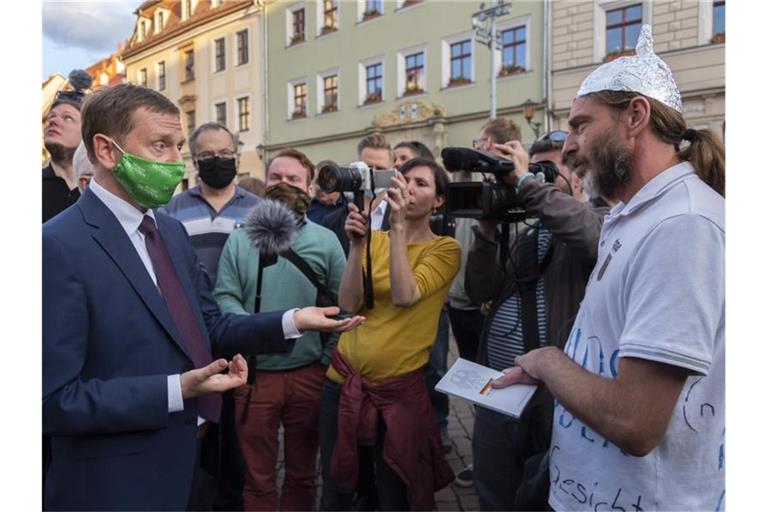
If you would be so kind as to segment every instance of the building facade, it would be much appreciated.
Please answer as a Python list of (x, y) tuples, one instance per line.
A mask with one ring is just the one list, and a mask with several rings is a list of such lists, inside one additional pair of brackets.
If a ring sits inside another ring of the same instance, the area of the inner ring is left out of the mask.
[(93, 83), (91, 88), (95, 91), (103, 87), (112, 86), (126, 82), (125, 66), (122, 60), (122, 56), (125, 49), (125, 44), (121, 43), (116, 52), (92, 65), (84, 70), (91, 76)]
[(552, 75), (549, 107), (554, 125), (566, 130), (570, 105), (583, 79), (601, 63), (621, 55), (633, 54), (641, 24), (650, 23), (652, 27), (655, 52), (670, 66), (682, 96), (684, 116), (688, 125), (697, 129), (708, 128), (723, 137), (725, 132), (725, 1), (693, 0), (569, 0), (552, 2)]
[[(127, 80), (132, 83), (148, 86), (164, 94), (181, 108), (185, 136), (189, 136), (196, 126), (213, 120), (225, 125), (238, 136), (240, 152), (240, 173), (263, 177), (264, 164), (260, 150), (264, 140), (263, 119), (263, 57), (260, 53), (263, 30), (261, 2), (226, 0), (156, 0), (144, 2), (136, 11), (136, 26), (123, 55)], [(196, 176), (186, 144), (183, 153), (187, 165), (184, 187), (195, 184)]]
[[(468, 146), (489, 114), (490, 49), (476, 40), (471, 15), (479, 9), (481, 2), (449, 2), (433, 0), (305, 0), (273, 2), (266, 5), (267, 31), (267, 107), (265, 115), (267, 157), (286, 147), (295, 147), (307, 153), (313, 161), (331, 159), (340, 162), (355, 161), (357, 141), (374, 130), (385, 134), (392, 144), (405, 140), (421, 140), (437, 155), (446, 145)], [(522, 117), (523, 105), (527, 100), (544, 105), (543, 24), (544, 3), (536, 1), (515, 1), (507, 15), (497, 18), (498, 31), (503, 47), (496, 50), (497, 116), (510, 116), (521, 126), (524, 141), (532, 141), (535, 136)]]

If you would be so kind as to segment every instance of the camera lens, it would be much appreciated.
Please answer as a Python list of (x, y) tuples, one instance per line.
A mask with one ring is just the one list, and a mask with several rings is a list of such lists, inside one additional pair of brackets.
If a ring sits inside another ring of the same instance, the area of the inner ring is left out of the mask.
[(360, 172), (356, 169), (338, 166), (334, 164), (327, 164), (319, 169), (317, 181), (319, 187), (326, 193), (354, 191), (359, 190), (361, 185), (361, 179)]

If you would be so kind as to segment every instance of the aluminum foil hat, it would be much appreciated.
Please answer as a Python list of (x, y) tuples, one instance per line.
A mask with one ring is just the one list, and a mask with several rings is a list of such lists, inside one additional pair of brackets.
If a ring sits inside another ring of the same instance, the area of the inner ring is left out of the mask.
[(579, 97), (601, 91), (621, 91), (636, 92), (657, 100), (682, 114), (682, 104), (680, 94), (670, 69), (653, 51), (653, 40), (650, 25), (643, 25), (636, 46), (636, 55), (629, 57), (622, 57), (602, 65), (592, 72), (582, 83), (577, 95)]

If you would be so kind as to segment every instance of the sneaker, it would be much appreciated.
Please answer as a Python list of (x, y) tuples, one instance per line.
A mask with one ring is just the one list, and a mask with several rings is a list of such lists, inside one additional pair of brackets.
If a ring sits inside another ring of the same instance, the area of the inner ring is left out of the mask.
[(448, 454), (452, 451), (453, 447), (449, 436), (446, 430), (441, 429), (440, 433), (441, 437), (442, 447), (444, 454)]
[(455, 480), (455, 484), (460, 487), (470, 487), (474, 485), (473, 472), (473, 465), (471, 464), (464, 467), (456, 476)]

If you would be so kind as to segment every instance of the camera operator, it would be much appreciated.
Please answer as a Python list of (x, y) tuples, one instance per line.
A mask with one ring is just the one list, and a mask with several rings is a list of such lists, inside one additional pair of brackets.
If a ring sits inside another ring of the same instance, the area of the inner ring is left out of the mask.
[[(355, 485), (360, 496), (375, 495), (379, 500), (363, 504), (374, 510), (434, 510), (434, 491), (451, 484), (453, 474), (443, 454), (425, 383), (424, 369), (437, 331), (439, 314), (459, 265), (459, 244), (452, 238), (433, 234), (429, 224), (432, 213), (443, 205), (449, 179), (444, 170), (434, 161), (419, 158), (407, 161), (384, 194), (390, 210), (391, 231), (368, 230), (368, 212), (361, 212), (350, 202), (345, 228), (352, 244), (339, 291), (339, 305), (347, 311), (366, 310), (366, 326), (339, 338), (323, 388), (320, 411), (320, 438), (323, 473), (322, 510), (350, 509)], [(371, 266), (375, 308), (368, 310), (364, 298), (363, 265), (368, 235), (370, 239)]]
[[(390, 169), (394, 164), (391, 146), (383, 135), (375, 133), (365, 137), (359, 141), (357, 148), (358, 159), (375, 171)], [(385, 194), (383, 190), (378, 190), (374, 197), (365, 196), (366, 211), (371, 211), (371, 227), (375, 230), (386, 230), (390, 229), (389, 220), (389, 210), (386, 203), (383, 199)], [(346, 255), (349, 253), (350, 244), (344, 227), (347, 215), (346, 208), (328, 214), (321, 222), (322, 226), (334, 232), (337, 236)]]
[[(503, 177), (501, 182), (516, 188), (522, 207), (536, 218), (523, 232), (517, 234), (510, 249), (508, 261), (498, 262), (499, 247), (497, 221), (481, 220), (475, 231), (475, 241), (468, 255), (465, 285), (468, 296), (476, 303), (493, 301), (485, 323), (478, 353), (478, 362), (500, 371), (513, 365), (516, 356), (549, 343), (564, 345), (596, 257), (599, 234), (606, 208), (598, 209), (571, 196), (570, 173), (560, 161), (559, 152), (568, 133), (556, 130), (539, 138), (531, 148), (532, 162), (542, 161), (543, 157), (554, 158), (560, 173), (554, 184), (541, 182), (528, 171), (529, 157), (519, 141), (493, 145), (496, 153), (514, 162), (514, 171)], [(552, 400), (542, 396), (530, 404), (519, 420), (478, 406), (476, 410), (473, 439), (474, 479), (482, 510), (511, 510), (515, 508), (515, 492), (521, 482), (525, 458), (548, 449), (552, 414)]]

